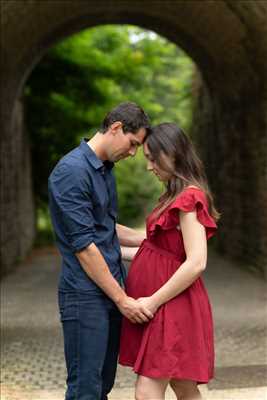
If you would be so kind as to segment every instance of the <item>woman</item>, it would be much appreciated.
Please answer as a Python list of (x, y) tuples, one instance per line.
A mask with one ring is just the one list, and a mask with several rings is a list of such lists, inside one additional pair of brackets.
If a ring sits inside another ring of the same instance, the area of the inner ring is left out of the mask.
[[(197, 384), (206, 383), (213, 377), (214, 364), (213, 331), (212, 315), (208, 296), (200, 276), (206, 267), (207, 251), (207, 239), (214, 235), (217, 227), (215, 222), (219, 216), (214, 206), (202, 164), (195, 152), (191, 142), (179, 127), (171, 123), (163, 123), (153, 128), (144, 145), (144, 152), (148, 162), (148, 170), (152, 171), (166, 186), (166, 191), (161, 197), (157, 206), (147, 220), (147, 239), (143, 241), (132, 262), (126, 282), (126, 293), (141, 302), (155, 315), (150, 322), (143, 324), (134, 324), (125, 318), (123, 322), (119, 362), (123, 365), (131, 366), (138, 375), (136, 386), (136, 400), (164, 399), (166, 389), (169, 383), (178, 399), (188, 400), (202, 399)], [(127, 249), (123, 249), (124, 254), (130, 253)]]

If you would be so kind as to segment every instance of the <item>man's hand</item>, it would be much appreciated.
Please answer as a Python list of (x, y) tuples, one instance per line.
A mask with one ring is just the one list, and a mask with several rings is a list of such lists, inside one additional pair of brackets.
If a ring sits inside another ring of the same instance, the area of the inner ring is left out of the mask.
[(148, 309), (140, 302), (128, 296), (125, 296), (121, 301), (117, 302), (117, 305), (121, 313), (133, 323), (140, 323), (149, 322), (149, 320), (153, 318), (153, 313)]
[(158, 305), (153, 297), (154, 296), (149, 296), (151, 297), (142, 297), (137, 299), (138, 303), (140, 304), (147, 309), (154, 315), (156, 312), (159, 306), (159, 303)]

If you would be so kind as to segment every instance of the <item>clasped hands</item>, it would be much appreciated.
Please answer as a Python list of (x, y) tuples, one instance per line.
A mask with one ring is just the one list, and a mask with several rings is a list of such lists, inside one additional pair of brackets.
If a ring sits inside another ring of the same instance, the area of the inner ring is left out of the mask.
[(131, 298), (133, 297), (126, 296), (122, 302), (117, 306), (123, 315), (127, 318), (133, 323), (139, 323), (141, 324), (147, 322), (153, 318), (159, 306), (156, 302), (153, 296), (147, 297), (141, 297), (137, 299)]

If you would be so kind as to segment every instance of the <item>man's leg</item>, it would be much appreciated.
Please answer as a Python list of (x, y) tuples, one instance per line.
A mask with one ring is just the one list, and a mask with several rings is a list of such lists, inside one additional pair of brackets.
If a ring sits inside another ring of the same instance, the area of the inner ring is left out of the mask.
[(109, 328), (109, 336), (107, 349), (106, 356), (104, 364), (102, 376), (103, 376), (103, 385), (102, 396), (101, 400), (108, 400), (108, 395), (112, 389), (114, 384), (116, 373), (119, 348), (121, 327), (121, 323), (122, 317), (116, 306), (111, 301), (107, 300), (110, 304), (110, 310), (109, 317), (110, 315)]
[(72, 294), (72, 300), (71, 298), (71, 293), (59, 292), (58, 298), (64, 339), (64, 349), (65, 359), (67, 370), (67, 389), (65, 397), (66, 400), (72, 400), (76, 398), (77, 388), (77, 365), (78, 343), (78, 300), (76, 294)]
[(109, 311), (107, 307), (106, 299), (103, 295), (94, 293), (82, 293), (65, 293), (63, 303), (61, 300), (61, 319), (63, 324), (65, 355), (68, 374), (66, 400), (101, 400), (102, 392), (102, 373), (108, 341), (109, 331)]

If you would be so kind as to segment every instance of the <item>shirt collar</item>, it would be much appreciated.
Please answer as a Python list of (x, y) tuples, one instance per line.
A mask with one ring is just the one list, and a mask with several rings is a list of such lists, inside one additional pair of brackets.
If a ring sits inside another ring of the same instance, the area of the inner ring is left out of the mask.
[(103, 161), (98, 158), (95, 153), (92, 149), (87, 143), (89, 139), (85, 138), (84, 137), (81, 142), (79, 147), (85, 155), (90, 164), (97, 170), (100, 169), (108, 168), (109, 169), (113, 168), (114, 164), (113, 162), (108, 161), (108, 160), (103, 162)]

